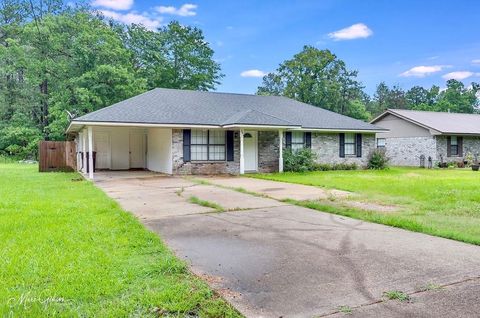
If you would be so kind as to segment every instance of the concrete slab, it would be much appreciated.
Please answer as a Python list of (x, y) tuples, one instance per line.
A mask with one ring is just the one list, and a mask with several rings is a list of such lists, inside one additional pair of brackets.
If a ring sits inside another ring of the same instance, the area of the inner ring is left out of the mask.
[(185, 188), (182, 194), (183, 197), (188, 198), (194, 196), (206, 201), (215, 202), (227, 210), (252, 209), (257, 208), (287, 205), (279, 201), (267, 198), (259, 197), (231, 190), (208, 185), (199, 185)]
[(220, 176), (221, 177), (216, 176), (214, 177), (204, 177), (200, 178), (210, 183), (226, 187), (237, 188), (242, 188), (252, 192), (259, 193), (278, 200), (292, 199), (295, 200), (311, 200), (326, 199), (331, 197), (342, 198), (351, 194), (349, 192), (337, 190), (323, 189), (318, 187), (295, 184), (244, 177)]
[[(315, 211), (295, 206), (281, 206), (256, 210), (166, 218), (161, 221), (150, 220), (145, 222), (148, 227), (161, 234), (169, 246), (175, 250), (178, 256), (190, 262), (194, 271), (206, 277), (209, 282), (248, 317), (301, 317), (332, 314), (341, 306), (354, 307), (378, 302), (385, 291), (396, 290), (412, 293), (431, 283), (442, 285), (460, 282), (480, 275), (480, 247), (440, 238)], [(474, 295), (470, 295), (463, 305), (478, 308), (478, 299), (473, 302)], [(417, 305), (427, 314), (429, 302), (425, 299)], [(442, 301), (445, 308), (449, 306), (450, 298), (446, 295)], [(377, 316), (377, 312), (366, 311), (366, 316)], [(479, 288), (476, 284), (471, 290)], [(463, 308), (456, 308), (459, 313)]]
[(179, 177), (161, 176), (149, 176), (143, 178), (139, 177), (123, 178), (124, 177), (95, 180), (96, 185), (105, 191), (108, 195), (114, 199), (126, 210), (131, 212), (140, 219), (145, 220), (159, 219), (164, 217), (202, 213), (213, 212), (213, 209), (188, 202), (188, 200), (178, 194), (187, 187), (198, 186), (194, 183)]
[(332, 318), (349, 317), (377, 317), (390, 318), (423, 317), (448, 318), (454, 317), (459, 318), (465, 318), (478, 317), (480, 310), (480, 279), (478, 278), (461, 283), (448, 286), (435, 290), (430, 290), (412, 295), (410, 301), (406, 302), (402, 302), (395, 300), (388, 301), (351, 309), (351, 313), (347, 314), (342, 312), (327, 316)]

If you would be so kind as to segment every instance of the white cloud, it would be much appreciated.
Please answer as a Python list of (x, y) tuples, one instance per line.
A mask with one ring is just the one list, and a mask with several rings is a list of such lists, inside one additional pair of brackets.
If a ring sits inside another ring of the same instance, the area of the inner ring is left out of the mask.
[(441, 77), (445, 79), (446, 80), (452, 79), (459, 80), (463, 80), (472, 76), (477, 75), (472, 72), (468, 71), (454, 71), (456, 72), (451, 72), (446, 74)]
[(446, 65), (433, 65), (431, 66), (416, 66), (400, 74), (400, 76), (405, 77), (425, 77), (434, 73), (442, 71), (445, 68), (450, 66)]
[(194, 4), (190, 4), (186, 3), (188, 4), (183, 4), (181, 7), (177, 8), (173, 6), (159, 6), (155, 8), (159, 13), (164, 14), (168, 14), (182, 16), (195, 16), (196, 14), (195, 10), (198, 6)]
[(105, 17), (113, 19), (126, 24), (141, 24), (146, 28), (150, 30), (156, 30), (161, 25), (162, 19), (159, 17), (155, 18), (151, 18), (143, 14), (139, 14), (134, 12), (130, 12), (125, 14), (107, 10), (99, 10)]
[(240, 76), (241, 75), (243, 77), (253, 77), (257, 78), (262, 77), (268, 74), (260, 70), (256, 69), (251, 69), (253, 70), (248, 70), (241, 72)]
[(93, 1), (92, 1), (91, 5), (95, 7), (102, 7), (111, 9), (116, 10), (129, 10), (133, 5), (134, 1), (132, 0), (95, 0)]
[(480, 66), (480, 59), (475, 59), (470, 62), (474, 65), (476, 65)]
[(366, 26), (366, 25), (362, 23), (358, 23), (337, 31), (329, 33), (328, 36), (336, 41), (345, 40), (350, 40), (362, 38), (366, 38), (372, 35), (373, 31)]

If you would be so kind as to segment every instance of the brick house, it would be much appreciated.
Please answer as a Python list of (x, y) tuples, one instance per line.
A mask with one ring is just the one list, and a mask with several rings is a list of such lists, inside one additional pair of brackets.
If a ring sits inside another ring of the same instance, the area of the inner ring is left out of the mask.
[(480, 154), (480, 114), (467, 114), (440, 112), (418, 111), (395, 109), (389, 109), (370, 122), (388, 130), (377, 134), (377, 147), (385, 148), (392, 165), (401, 166), (419, 166), (421, 155), (427, 160), (430, 156), (433, 163), (444, 162), (456, 162), (463, 161), (466, 156)]
[[(122, 170), (133, 169), (144, 169), (171, 174), (243, 174), (247, 172), (270, 172), (283, 171), (283, 149), (310, 148), (317, 153), (319, 163), (356, 163), (361, 166), (366, 165), (368, 155), (375, 147), (375, 133), (385, 131), (374, 125), (284, 97), (192, 91), (158, 88), (72, 120), (67, 130), (68, 135), (74, 135), (79, 153), (78, 163), (90, 161), (89, 152), (96, 152), (96, 169)], [(78, 169), (85, 171), (80, 163)]]

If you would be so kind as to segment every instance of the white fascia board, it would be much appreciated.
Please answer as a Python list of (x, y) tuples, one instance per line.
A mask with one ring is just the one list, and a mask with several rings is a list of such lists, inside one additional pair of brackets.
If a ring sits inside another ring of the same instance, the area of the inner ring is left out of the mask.
[(98, 126), (121, 127), (147, 127), (153, 128), (157, 127), (170, 128), (222, 128), (221, 126), (215, 125), (202, 125), (180, 124), (163, 124), (145, 123), (141, 123), (107, 122), (100, 122), (72, 121), (68, 127), (67, 132), (71, 131), (71, 127), (75, 125), (80, 126)]
[(347, 133), (351, 132), (364, 133), (373, 133), (371, 134), (378, 133), (382, 133), (390, 131), (388, 129), (368, 130), (348, 129), (324, 129), (306, 128), (300, 128), (295, 130), (304, 131), (321, 132), (340, 133), (347, 132)]
[(230, 125), (225, 125), (221, 127), (226, 129), (231, 128), (252, 128), (261, 129), (276, 130), (280, 129), (284, 130), (291, 129), (293, 130), (301, 128), (300, 126), (279, 126), (257, 125), (239, 124), (234, 124)]

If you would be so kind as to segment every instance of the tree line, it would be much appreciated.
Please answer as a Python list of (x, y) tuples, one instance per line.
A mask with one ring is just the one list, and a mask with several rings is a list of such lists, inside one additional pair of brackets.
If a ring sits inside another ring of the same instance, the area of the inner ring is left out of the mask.
[[(71, 116), (79, 116), (102, 108), (157, 87), (199, 90), (214, 90), (223, 77), (220, 66), (213, 58), (214, 52), (205, 38), (201, 29), (182, 25), (175, 21), (153, 32), (139, 25), (125, 25), (105, 18), (85, 4), (75, 6), (67, 5), (61, 0), (1, 0), (0, 5), (0, 155), (9, 155), (23, 158), (36, 156), (38, 140), (63, 140)], [(384, 83), (380, 83), (372, 97), (365, 93), (356, 71), (348, 69), (345, 63), (328, 50), (322, 50), (306, 45), (300, 53), (279, 65), (278, 69), (264, 77), (257, 94), (282, 95), (359, 119), (368, 120), (388, 108), (399, 108), (472, 113), (477, 111), (478, 101), (475, 95), (480, 87), (475, 82), (468, 88), (458, 81), (449, 80), (445, 91), (435, 86), (429, 89), (414, 87), (406, 92), (397, 86), (389, 87)]]
[(328, 50), (321, 50), (311, 46), (305, 46), (301, 52), (280, 64), (278, 68), (264, 77), (262, 84), (258, 87), (257, 94), (268, 95), (280, 95), (288, 97), (358, 119), (369, 120), (382, 113), (385, 109), (392, 108), (442, 112), (477, 113), (480, 105), (478, 95), (480, 91), (480, 83), (472, 83), (468, 88), (461, 82), (453, 79), (446, 81), (446, 88), (442, 90), (436, 85), (428, 89), (420, 86), (415, 86), (406, 91), (397, 85), (390, 87), (383, 82), (377, 85), (374, 95), (370, 96), (364, 92), (364, 87), (358, 79), (358, 72), (347, 68), (344, 62)]
[(22, 157), (35, 156), (38, 140), (62, 140), (71, 115), (78, 116), (102, 108), (157, 87), (199, 90), (213, 90), (223, 76), (218, 63), (213, 60), (213, 52), (200, 29), (173, 22), (153, 32), (139, 25), (126, 26), (104, 18), (86, 5), (74, 7), (66, 5), (60, 0), (3, 0), (0, 4), (0, 153)]

